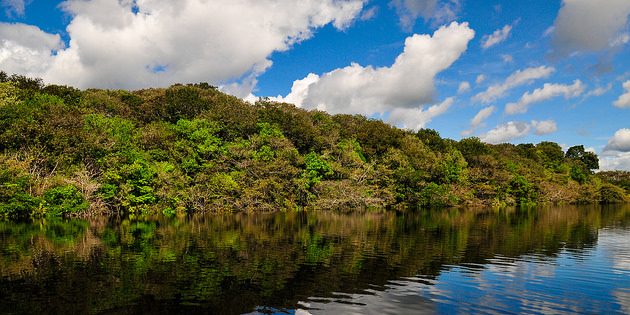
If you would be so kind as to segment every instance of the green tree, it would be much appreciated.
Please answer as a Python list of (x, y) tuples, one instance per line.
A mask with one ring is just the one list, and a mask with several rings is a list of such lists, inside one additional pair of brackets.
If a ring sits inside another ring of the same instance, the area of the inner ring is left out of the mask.
[(584, 146), (582, 145), (578, 145), (569, 148), (566, 153), (565, 157), (568, 159), (581, 161), (588, 170), (599, 169), (599, 159), (595, 153), (589, 151), (585, 151)]

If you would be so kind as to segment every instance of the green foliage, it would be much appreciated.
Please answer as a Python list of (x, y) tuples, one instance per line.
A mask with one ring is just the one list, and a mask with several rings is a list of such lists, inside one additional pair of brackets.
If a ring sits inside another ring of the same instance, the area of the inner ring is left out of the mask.
[(62, 216), (66, 214), (71, 214), (85, 211), (89, 206), (81, 192), (73, 185), (65, 185), (52, 188), (44, 192), (45, 210), (45, 214), (48, 216)]
[(30, 180), (27, 176), (20, 176), (8, 170), (0, 168), (0, 219), (21, 220), (29, 218), (32, 214), (40, 208), (42, 204), (41, 198), (32, 196), (28, 191)]
[(284, 136), (281, 130), (275, 125), (265, 122), (261, 123), (257, 123), (257, 127), (259, 131), (258, 133), (261, 138), (267, 140), (271, 138), (280, 138), (284, 137)]
[(480, 140), (479, 138), (475, 137), (465, 138), (461, 140), (457, 143), (457, 148), (467, 161), (470, 161), (477, 157), (488, 153), (487, 145)]
[(183, 119), (177, 122), (175, 129), (180, 136), (189, 141), (186, 145), (193, 146), (196, 153), (207, 159), (211, 158), (221, 150), (222, 140), (215, 135), (221, 130), (218, 124), (204, 119), (187, 120)]
[(67, 86), (55, 85), (49, 85), (42, 88), (42, 93), (49, 95), (52, 95), (61, 98), (65, 104), (74, 106), (78, 106), (81, 100), (82, 96), (82, 92), (75, 88)]
[(630, 172), (624, 171), (606, 171), (597, 173), (597, 177), (607, 182), (622, 188), (624, 188), (627, 194), (630, 194)]
[(627, 200), (625, 193), (623, 189), (617, 186), (607, 183), (605, 183), (600, 187), (598, 192), (599, 196), (599, 201), (604, 204), (619, 203), (623, 202)]
[(426, 145), (434, 151), (437, 152), (445, 152), (448, 147), (447, 141), (445, 139), (441, 138), (439, 133), (435, 130), (431, 129), (419, 129), (416, 134), (419, 139)]
[(181, 86), (174, 86), (166, 90), (165, 95), (164, 113), (162, 115), (163, 119), (170, 122), (176, 122), (181, 119), (191, 119), (195, 117), (205, 110), (209, 108), (209, 104), (203, 100), (200, 89), (193, 87), (179, 85)]
[(337, 146), (339, 150), (341, 155), (340, 157), (345, 164), (350, 164), (356, 166), (366, 162), (368, 162), (363, 153), (363, 150), (359, 142), (353, 139), (354, 140), (343, 140), (339, 142)]
[(619, 199), (618, 191), (600, 183), (630, 187), (624, 177), (594, 174), (590, 171), (597, 168), (598, 157), (581, 146), (571, 147), (565, 156), (557, 143), (489, 145), (476, 138), (466, 138), (458, 142), (440, 137), (436, 130), (424, 129), (414, 132), (397, 128), (378, 120), (358, 115), (332, 115), (319, 111), (309, 111), (263, 98), (254, 105), (221, 92), (207, 84), (175, 85), (169, 88), (134, 91), (78, 90), (71, 87), (52, 85), (44, 86), (40, 80), (0, 73), (0, 168), (3, 172), (0, 190), (0, 218), (23, 219), (44, 214), (55, 216), (74, 215), (94, 206), (97, 210), (142, 213), (160, 213), (171, 216), (191, 211), (267, 211), (308, 208), (334, 208), (406, 205), (439, 206), (480, 206), (540, 202), (608, 202)]
[(131, 156), (122, 158), (127, 159), (126, 164), (124, 160), (120, 161), (103, 174), (103, 184), (100, 189), (100, 196), (106, 201), (117, 207), (121, 207), (134, 212), (137, 210), (145, 210), (147, 206), (155, 204), (157, 201), (154, 184), (156, 176), (155, 170), (150, 166), (148, 162), (141, 157), (135, 157)]
[(334, 172), (330, 164), (319, 155), (313, 152), (311, 152), (304, 157), (305, 165), (305, 170), (303, 175), (307, 180), (306, 184), (306, 188), (312, 187), (320, 183), (323, 178), (328, 178), (334, 174)]
[(553, 170), (557, 170), (562, 163), (564, 158), (564, 154), (561, 147), (557, 144), (552, 142), (542, 142), (535, 146), (536, 155), (542, 162), (545, 167)]
[(13, 83), (9, 82), (0, 82), (0, 107), (13, 106), (18, 102), (18, 96), (19, 88), (15, 87)]
[(460, 182), (465, 179), (465, 174), (467, 163), (462, 154), (456, 149), (443, 154), (439, 166), (439, 177), (443, 182), (448, 183), (456, 183)]
[(582, 162), (583, 166), (584, 166), (585, 170), (591, 170), (599, 168), (599, 160), (597, 156), (593, 152), (585, 151), (583, 145), (577, 145), (579, 146), (574, 146), (568, 149), (565, 158), (569, 159)]
[(516, 175), (510, 183), (509, 192), (516, 200), (517, 204), (526, 204), (534, 202), (537, 200), (537, 193), (535, 187), (524, 177), (520, 175)]
[(452, 196), (450, 196), (448, 188), (444, 185), (440, 185), (436, 183), (430, 183), (421, 190), (419, 204), (423, 206), (430, 207), (444, 207), (450, 205)]
[(577, 162), (572, 165), (570, 171), (570, 178), (581, 184), (584, 184), (588, 179), (588, 171), (586, 171), (585, 167), (581, 162)]
[(101, 114), (90, 114), (85, 116), (85, 129), (87, 133), (97, 138), (98, 142), (110, 148), (117, 147), (123, 147), (129, 145), (135, 128), (134, 123), (125, 119), (117, 117), (107, 117)]

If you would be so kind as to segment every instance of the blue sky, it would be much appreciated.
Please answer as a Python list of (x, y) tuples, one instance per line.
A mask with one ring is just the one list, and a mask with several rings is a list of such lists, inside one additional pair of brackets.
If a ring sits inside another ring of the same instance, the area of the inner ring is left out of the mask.
[(264, 96), (310, 109), (318, 108), (334, 113), (356, 113), (382, 119), (404, 128), (432, 128), (453, 140), (475, 135), (488, 142), (535, 143), (552, 140), (566, 146), (583, 144), (599, 153), (604, 169), (630, 169), (630, 29), (628, 21), (630, 0), (541, 0), (519, 1), (421, 0), (210, 0), (184, 0), (176, 2), (163, 0), (90, 0), (46, 1), (0, 0), (0, 70), (41, 77), (48, 83), (66, 84), (86, 88), (92, 87), (134, 89), (152, 86), (167, 86), (176, 82), (210, 82), (230, 93), (249, 100)]

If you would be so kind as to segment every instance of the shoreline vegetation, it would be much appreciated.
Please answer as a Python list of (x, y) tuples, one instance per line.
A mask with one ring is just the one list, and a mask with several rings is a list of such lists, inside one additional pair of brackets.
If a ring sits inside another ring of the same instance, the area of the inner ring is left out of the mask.
[(358, 115), (335, 115), (262, 99), (252, 104), (221, 92), (217, 88), (204, 83), (133, 91), (92, 89), (80, 90), (68, 86), (46, 85), (40, 80), (0, 72), (0, 220), (22, 220), (38, 217), (64, 217), (120, 213), (147, 215), (161, 213), (168, 216), (193, 212), (245, 212), (311, 209), (356, 209), (414, 207), (498, 207), (535, 204), (612, 203), (629, 202), (630, 172), (594, 172), (598, 167), (598, 157), (581, 146), (570, 147), (565, 153), (557, 143), (489, 145), (473, 137), (456, 141), (443, 138), (434, 130), (409, 131)]

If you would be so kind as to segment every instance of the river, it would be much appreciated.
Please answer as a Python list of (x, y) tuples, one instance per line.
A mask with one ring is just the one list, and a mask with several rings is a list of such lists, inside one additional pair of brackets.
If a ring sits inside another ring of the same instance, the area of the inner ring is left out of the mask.
[(0, 313), (31, 314), (51, 313), (70, 314), (200, 313), (225, 314), (494, 314), (502, 313), (557, 314), (589, 313), (610, 314), (630, 314), (630, 205), (605, 207), (556, 207), (496, 210), (450, 210), (390, 212), (367, 211), (345, 213), (329, 212), (213, 215), (143, 218), (102, 217), (85, 220), (45, 220), (26, 223), (0, 222)]

